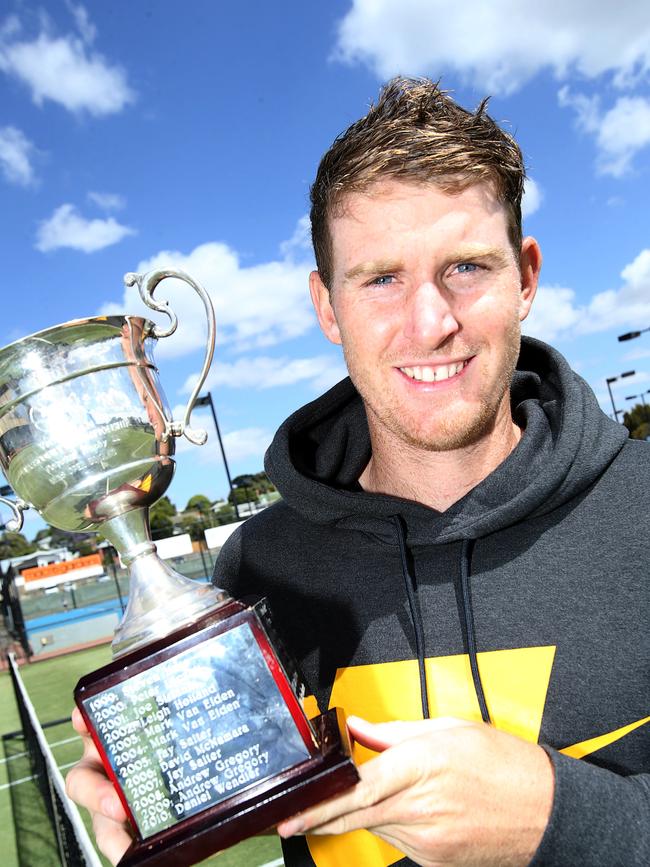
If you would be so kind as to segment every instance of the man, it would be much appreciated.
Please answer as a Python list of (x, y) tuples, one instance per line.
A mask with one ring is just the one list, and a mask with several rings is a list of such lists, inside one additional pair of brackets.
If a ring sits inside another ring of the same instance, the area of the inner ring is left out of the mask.
[[(520, 339), (520, 326), (534, 299), (541, 262), (538, 244), (521, 234), (522, 157), (516, 143), (493, 123), (482, 106), (472, 115), (429, 82), (398, 79), (387, 85), (377, 105), (337, 140), (323, 159), (312, 192), (312, 232), (318, 268), (309, 278), (312, 298), (324, 335), (342, 346), (351, 377), (285, 421), (267, 454), (267, 468), (284, 501), (243, 525), (222, 550), (214, 580), (237, 596), (260, 592), (269, 598), (278, 630), (299, 662), (320, 708), (339, 705), (348, 712), (362, 780), (354, 789), (279, 825), (287, 865), (565, 865), (638, 865), (650, 863), (650, 656), (648, 652), (647, 509), (629, 516), (629, 504), (646, 502), (649, 451), (603, 414), (587, 386), (555, 351), (536, 341)], [(72, 775), (70, 792), (96, 813), (96, 826), (114, 855), (125, 843), (119, 809), (89, 747), (87, 764)]]

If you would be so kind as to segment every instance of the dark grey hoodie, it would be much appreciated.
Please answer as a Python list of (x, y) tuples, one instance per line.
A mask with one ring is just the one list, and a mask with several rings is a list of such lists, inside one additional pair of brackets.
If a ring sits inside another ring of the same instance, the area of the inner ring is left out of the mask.
[[(356, 483), (371, 454), (367, 422), (361, 399), (348, 379), (290, 417), (279, 430), (266, 456), (266, 468), (284, 500), (244, 524), (222, 549), (214, 580), (237, 597), (259, 593), (268, 597), (277, 629), (299, 664), (322, 710), (331, 704), (373, 720), (449, 715), (485, 721), (546, 746), (557, 772), (552, 820), (531, 865), (650, 866), (650, 452), (649, 444), (626, 440), (627, 432), (604, 415), (589, 388), (558, 353), (538, 341), (525, 338), (511, 392), (513, 416), (525, 432), (518, 446), (496, 470), (444, 513), (407, 500), (363, 492)], [(412, 863), (365, 831), (342, 837), (289, 841), (285, 849), (286, 864), (352, 867)]]

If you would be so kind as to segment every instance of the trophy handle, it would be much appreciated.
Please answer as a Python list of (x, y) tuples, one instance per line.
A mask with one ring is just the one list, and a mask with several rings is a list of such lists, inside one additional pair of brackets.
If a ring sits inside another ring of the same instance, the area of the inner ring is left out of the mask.
[(206, 352), (200, 374), (188, 401), (182, 420), (168, 422), (165, 434), (165, 440), (169, 435), (179, 437), (184, 435), (192, 444), (203, 445), (207, 439), (207, 431), (199, 429), (192, 429), (189, 425), (190, 416), (200, 390), (206, 378), (213, 356), (214, 351), (216, 326), (213, 305), (205, 289), (185, 272), (169, 269), (160, 269), (141, 274), (130, 272), (125, 275), (124, 282), (127, 287), (137, 284), (142, 301), (152, 309), (163, 313), (169, 317), (171, 325), (166, 329), (154, 325), (153, 334), (157, 339), (169, 336), (175, 332), (178, 322), (177, 316), (169, 307), (168, 302), (154, 300), (153, 293), (158, 285), (164, 278), (173, 277), (179, 279), (188, 284), (195, 290), (203, 302), (207, 316), (208, 330)]
[(24, 522), (23, 513), (25, 510), (29, 508), (29, 504), (24, 501), (19, 499), (15, 501), (10, 500), (4, 497), (0, 497), (0, 503), (7, 505), (14, 514), (13, 518), (6, 522), (5, 527), (9, 532), (19, 532), (22, 528)]

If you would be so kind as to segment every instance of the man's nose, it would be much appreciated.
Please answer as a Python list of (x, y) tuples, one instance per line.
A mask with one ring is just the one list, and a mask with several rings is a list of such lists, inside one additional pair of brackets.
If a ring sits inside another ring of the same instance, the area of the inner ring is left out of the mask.
[(406, 328), (411, 338), (421, 344), (434, 348), (441, 344), (451, 335), (457, 332), (460, 326), (452, 305), (445, 292), (439, 288), (432, 282), (424, 282), (415, 287), (410, 296)]

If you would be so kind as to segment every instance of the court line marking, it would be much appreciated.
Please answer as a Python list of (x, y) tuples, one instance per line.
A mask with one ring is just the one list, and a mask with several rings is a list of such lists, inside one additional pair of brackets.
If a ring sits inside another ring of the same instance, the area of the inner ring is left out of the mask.
[[(50, 748), (56, 747), (82, 739), (80, 735), (76, 735), (65, 739), (50, 743)], [(0, 759), (0, 764), (3, 764), (13, 760), (27, 756), (28, 752), (25, 751), (14, 755)], [(263, 867), (267, 867), (264, 864)]]
[[(36, 775), (32, 775), (6, 784), (0, 785), (0, 791), (4, 790), (13, 786), (21, 784), (36, 779)], [(285, 862), (283, 858), (279, 858), (259, 866), (262, 867), (284, 867)], [(60, 771), (61, 770), (68, 768), (78, 763), (75, 761), (59, 766)]]
[(36, 779), (36, 774), (31, 776), (27, 777), (8, 783), (0, 785), (0, 791), (4, 790), (23, 783)]
[[(38, 775), (33, 775), (28, 777), (22, 778), (18, 780), (0, 785), (0, 791), (4, 790), (13, 786), (17, 785), (36, 779)], [(74, 761), (58, 766), (60, 771), (61, 770), (67, 769), (77, 764), (79, 760)], [(263, 865), (263, 867), (271, 867), (271, 865)]]

